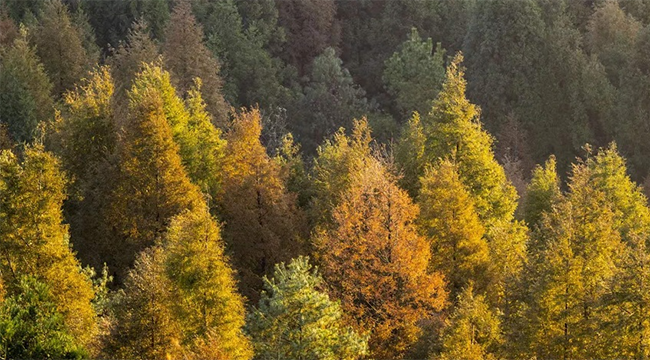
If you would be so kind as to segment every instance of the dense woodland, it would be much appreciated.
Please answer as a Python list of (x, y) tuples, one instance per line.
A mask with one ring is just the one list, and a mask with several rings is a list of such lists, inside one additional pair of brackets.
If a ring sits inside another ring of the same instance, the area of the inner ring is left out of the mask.
[(650, 210), (645, 192), (650, 188), (650, 0), (0, 0), (0, 359), (180, 359), (195, 360), (514, 359), (650, 359)]

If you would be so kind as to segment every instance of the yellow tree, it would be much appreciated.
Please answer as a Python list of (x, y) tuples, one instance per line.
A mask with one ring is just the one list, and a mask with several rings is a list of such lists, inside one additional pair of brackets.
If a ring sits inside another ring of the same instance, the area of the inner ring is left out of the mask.
[(430, 255), (429, 246), (424, 238), (418, 234), (414, 223), (419, 211), (406, 192), (397, 187), (395, 180), (379, 161), (375, 160), (359, 172), (351, 174), (351, 183), (332, 212), (333, 224), (319, 230), (314, 240), (325, 279), (331, 287), (334, 297), (341, 300), (344, 312), (353, 318), (361, 333), (370, 332), (369, 344), (371, 356), (378, 358), (400, 358), (418, 338), (421, 332), (419, 323), (444, 307), (447, 297), (442, 274), (427, 272)]
[(9, 296), (18, 290), (20, 280), (23, 275), (32, 276), (49, 287), (58, 311), (63, 315), (65, 325), (81, 345), (89, 345), (96, 333), (96, 320), (91, 301), (94, 297), (94, 291), (89, 278), (82, 270), (70, 248), (67, 226), (62, 223), (63, 219), (61, 207), (66, 196), (64, 192), (66, 181), (60, 169), (58, 160), (39, 146), (25, 148), (22, 163), (11, 151), (3, 151), (0, 155), (0, 224), (0, 270), (3, 286)]
[(174, 317), (169, 305), (177, 300), (172, 297), (171, 281), (165, 277), (163, 262), (164, 253), (162, 248), (157, 245), (141, 252), (136, 259), (134, 267), (127, 276), (123, 287), (115, 296), (112, 303), (113, 317), (109, 333), (104, 342), (103, 355), (110, 358), (131, 359), (144, 359), (161, 360), (180, 357), (182, 353), (181, 343), (182, 331), (178, 319)]
[(117, 179), (111, 194), (107, 219), (117, 234), (105, 238), (104, 249), (110, 267), (122, 274), (132, 264), (135, 254), (147, 247), (153, 245), (156, 239), (162, 236), (172, 217), (187, 209), (201, 205), (202, 199), (199, 188), (192, 184), (186, 174), (179, 155), (179, 147), (174, 141), (161, 99), (156, 91), (151, 91), (137, 100), (133, 99), (130, 105), (129, 123), (125, 129), (119, 148), (119, 161)]
[(361, 171), (371, 162), (372, 154), (370, 146), (372, 139), (367, 119), (363, 118), (359, 120), (355, 120), (351, 135), (347, 136), (343, 127), (335, 134), (332, 140), (327, 140), (318, 150), (318, 155), (314, 162), (313, 175), (313, 190), (314, 194), (310, 208), (311, 221), (320, 225), (331, 222), (332, 211), (338, 204), (342, 195), (349, 187), (352, 180), (352, 175)]
[(175, 217), (171, 223), (164, 241), (164, 266), (165, 276), (171, 281), (171, 309), (180, 326), (182, 333), (182, 344), (187, 353), (193, 353), (200, 358), (207, 359), (207, 354), (202, 350), (206, 347), (210, 347), (213, 354), (220, 353), (224, 359), (241, 360), (250, 359), (252, 355), (252, 347), (242, 331), (245, 320), (244, 304), (243, 299), (238, 293), (235, 275), (224, 253), (224, 244), (221, 238), (219, 226), (209, 213), (207, 207), (203, 206), (193, 211), (187, 211)]
[(441, 271), (449, 283), (449, 289), (454, 299), (469, 282), (479, 285), (479, 290), (484, 291), (488, 278), (487, 273), (490, 258), (488, 244), (484, 237), (485, 231), (476, 212), (472, 198), (461, 182), (455, 166), (452, 162), (446, 160), (440, 162), (433, 167), (427, 170), (421, 180), (421, 189), (419, 194), (418, 201), (421, 211), (418, 222), (421, 229), (431, 244), (431, 254), (430, 269)]
[(270, 272), (275, 264), (289, 259), (300, 253), (305, 230), (303, 213), (297, 208), (296, 195), (287, 191), (285, 174), (280, 163), (269, 157), (260, 141), (261, 129), (261, 114), (257, 108), (250, 111), (243, 110), (236, 116), (227, 135), (226, 159), (224, 169), (224, 189), (220, 204), (221, 213), (225, 222), (224, 235), (227, 245), (233, 254), (233, 260), (241, 278), (242, 293), (253, 301), (257, 301), (262, 285), (262, 277)]
[(225, 147), (225, 143), (221, 138), (221, 131), (211, 123), (209, 114), (205, 110), (205, 105), (201, 92), (201, 81), (197, 80), (189, 89), (187, 103), (180, 98), (171, 82), (170, 74), (157, 64), (142, 64), (142, 70), (137, 74), (132, 87), (128, 94), (131, 102), (139, 102), (151, 92), (156, 92), (161, 101), (164, 115), (171, 129), (174, 141), (178, 144), (182, 163), (193, 183), (199, 185), (202, 191), (208, 194), (213, 198), (217, 198), (220, 194), (221, 188), (221, 178)]

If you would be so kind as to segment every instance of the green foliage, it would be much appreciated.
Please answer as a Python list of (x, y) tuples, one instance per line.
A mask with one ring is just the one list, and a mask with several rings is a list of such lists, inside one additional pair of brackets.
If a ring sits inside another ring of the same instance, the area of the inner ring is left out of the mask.
[(317, 270), (310, 265), (307, 257), (298, 257), (290, 262), (286, 267), (284, 263), (276, 264), (272, 280), (265, 277), (264, 291), (257, 307), (249, 317), (247, 328), (252, 337), (258, 359), (342, 359), (351, 360), (366, 355), (367, 349), (366, 339), (345, 325), (342, 310), (338, 302), (332, 301), (327, 294), (323, 292), (323, 281)]
[(478, 119), (479, 109), (465, 97), (466, 82), (464, 78), (464, 71), (461, 67), (463, 56), (458, 53), (447, 70), (447, 77), (442, 90), (436, 99), (430, 114), (422, 119), (424, 133), (426, 137), (425, 152), (425, 160), (430, 163), (442, 157), (450, 157), (457, 165), (461, 180), (473, 197), (481, 220), (489, 224), (500, 219), (510, 220), (516, 207), (517, 195), (514, 188), (507, 180), (503, 169), (496, 160), (492, 151), (492, 137), (483, 129)]
[(348, 70), (342, 66), (342, 61), (337, 57), (334, 48), (326, 48), (322, 54), (315, 58), (311, 68), (310, 82), (304, 87), (304, 96), (299, 100), (297, 113), (292, 114), (293, 128), (307, 153), (312, 153), (325, 138), (341, 127), (350, 128), (352, 119), (365, 115), (371, 109), (365, 97), (365, 92), (355, 84)]
[(11, 47), (1, 49), (0, 68), (0, 122), (7, 125), (9, 136), (17, 142), (31, 142), (36, 135), (38, 124), (42, 121), (50, 121), (53, 117), (53, 100), (51, 96), (52, 85), (33, 48), (28, 45), (26, 28), (21, 28), (21, 34), (14, 41)]
[(431, 38), (422, 41), (417, 29), (413, 28), (409, 37), (401, 46), (399, 52), (395, 52), (386, 62), (383, 78), (389, 92), (395, 99), (396, 105), (402, 114), (408, 114), (415, 110), (421, 114), (426, 114), (431, 110), (432, 102), (436, 97), (441, 88), (444, 77), (444, 59), (445, 53), (439, 42), (434, 50)]
[(58, 311), (56, 301), (47, 286), (33, 277), (23, 276), (18, 283), (14, 294), (4, 300), (0, 309), (0, 341), (1, 345), (0, 356), (6, 359), (33, 359), (42, 358), (65, 359), (78, 359), (88, 357), (84, 350), (67, 330), (62, 314)]
[(281, 83), (281, 64), (265, 50), (265, 38), (260, 36), (255, 26), (256, 22), (249, 19), (245, 24), (235, 0), (226, 0), (213, 2), (203, 0), (193, 3), (193, 9), (205, 32), (207, 46), (222, 63), (221, 73), (225, 81), (224, 88), (224, 95), (227, 101), (235, 106), (256, 105), (265, 108), (279, 105), (288, 95), (287, 90)]
[(213, 125), (202, 95), (202, 81), (195, 82), (187, 91), (187, 104), (177, 95), (176, 90), (171, 83), (170, 74), (159, 66), (154, 64), (142, 64), (142, 71), (138, 73), (131, 89), (128, 94), (131, 102), (137, 104), (153, 92), (160, 99), (165, 118), (171, 129), (174, 141), (179, 146), (178, 150), (185, 170), (193, 183), (199, 186), (202, 191), (208, 194), (214, 199), (218, 198), (222, 189), (221, 179), (225, 146), (225, 141), (220, 138), (221, 131)]
[[(154, 244), (155, 240), (161, 237), (168, 225), (171, 218), (185, 210), (201, 205), (202, 199), (199, 188), (191, 183), (181, 162), (179, 147), (173, 139), (171, 121), (160, 93), (155, 88), (145, 88), (140, 92), (133, 92), (129, 110), (129, 122), (118, 146), (118, 164), (116, 178), (110, 193), (106, 219), (115, 233), (104, 235), (106, 260), (110, 268), (123, 275), (132, 263), (134, 258), (138, 252)], [(180, 111), (185, 111), (180, 102)], [(116, 241), (120, 247), (115, 248)]]
[(98, 45), (102, 48), (105, 49), (111, 46), (116, 46), (126, 38), (133, 23), (137, 21), (142, 20), (149, 24), (151, 32), (154, 38), (161, 40), (164, 36), (164, 30), (170, 15), (169, 12), (169, 2), (165, 0), (134, 0), (112, 1), (111, 2), (82, 0), (81, 3), (88, 13), (90, 23), (96, 31)]

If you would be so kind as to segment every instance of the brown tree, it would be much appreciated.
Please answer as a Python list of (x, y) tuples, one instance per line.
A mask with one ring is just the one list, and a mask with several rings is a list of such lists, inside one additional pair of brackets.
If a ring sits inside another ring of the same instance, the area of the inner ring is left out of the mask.
[(163, 54), (166, 67), (171, 71), (174, 84), (180, 94), (184, 97), (194, 84), (194, 78), (200, 78), (203, 84), (201, 91), (203, 98), (206, 103), (208, 112), (212, 115), (214, 124), (223, 128), (227, 125), (229, 108), (221, 92), (223, 82), (219, 75), (220, 64), (203, 43), (203, 32), (201, 27), (197, 24), (192, 12), (190, 1), (183, 0), (176, 5), (171, 16), (171, 20), (167, 26), (163, 48)]
[(370, 332), (369, 344), (372, 357), (391, 359), (400, 358), (418, 338), (421, 331), (417, 323), (445, 307), (447, 293), (444, 289), (443, 276), (438, 273), (428, 273), (427, 268), (430, 256), (429, 246), (424, 238), (419, 235), (413, 223), (419, 211), (406, 192), (398, 187), (395, 180), (378, 160), (361, 171), (352, 175), (353, 179), (350, 188), (345, 192), (339, 205), (334, 209), (333, 216), (334, 224), (331, 229), (318, 231), (314, 241), (319, 254), (325, 279), (330, 284), (333, 295), (341, 300), (345, 312), (351, 316), (361, 332)]

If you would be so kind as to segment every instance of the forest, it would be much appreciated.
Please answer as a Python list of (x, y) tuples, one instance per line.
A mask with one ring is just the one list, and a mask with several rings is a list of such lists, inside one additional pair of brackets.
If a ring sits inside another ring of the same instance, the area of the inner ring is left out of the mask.
[(311, 360), (650, 359), (650, 75), (650, 0), (0, 0), (0, 359)]

